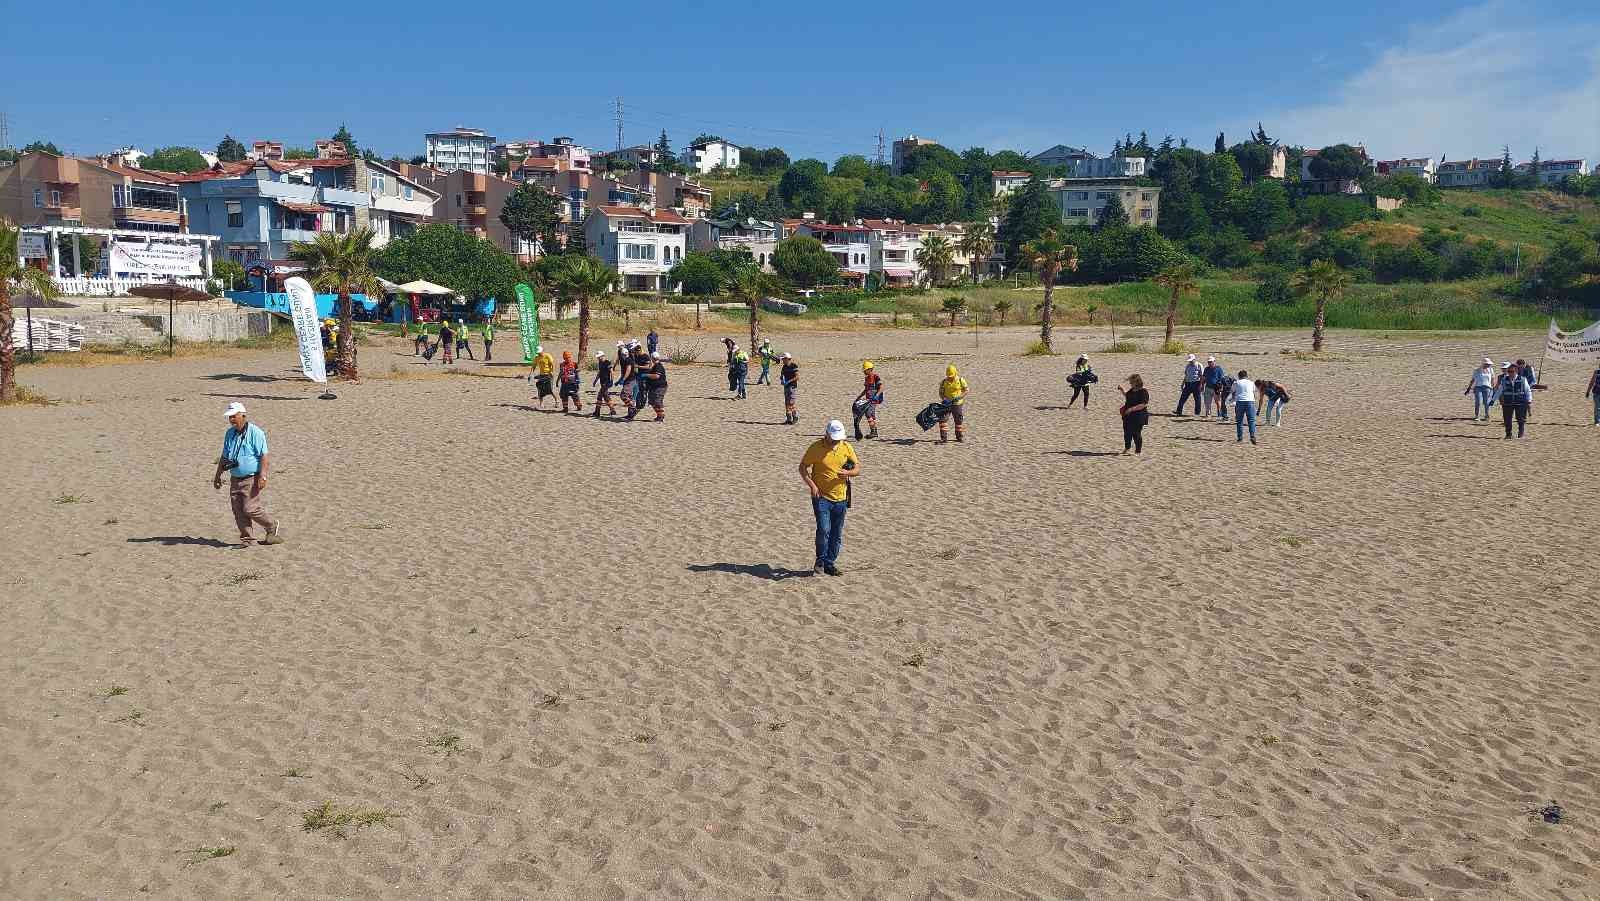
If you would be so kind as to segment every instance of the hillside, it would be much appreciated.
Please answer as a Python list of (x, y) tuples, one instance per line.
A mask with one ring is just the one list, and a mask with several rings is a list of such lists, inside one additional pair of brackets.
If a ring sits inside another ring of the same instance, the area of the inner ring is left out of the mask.
[(1509, 249), (1522, 245), (1526, 254), (1530, 248), (1540, 257), (1566, 235), (1593, 236), (1600, 228), (1600, 205), (1593, 199), (1569, 196), (1551, 191), (1497, 190), (1479, 191), (1443, 190), (1440, 202), (1429, 206), (1406, 206), (1387, 214), (1378, 223), (1365, 223), (1350, 227), (1348, 231), (1367, 234), (1376, 240), (1397, 243), (1392, 236), (1397, 228), (1416, 233), (1429, 227), (1458, 232), (1467, 237), (1490, 240)]
[(741, 173), (732, 174), (713, 173), (704, 175), (699, 178), (700, 183), (712, 192), (712, 203), (714, 210), (725, 202), (745, 192), (751, 192), (764, 197), (769, 189), (778, 183), (781, 175), (760, 176)]

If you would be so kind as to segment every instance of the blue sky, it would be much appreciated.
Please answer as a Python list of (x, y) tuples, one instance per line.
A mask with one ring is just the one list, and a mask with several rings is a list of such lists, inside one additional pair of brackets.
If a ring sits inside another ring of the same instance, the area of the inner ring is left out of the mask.
[(13, 6), (0, 56), (11, 89), (0, 95), (14, 145), (46, 137), (73, 154), (182, 143), (211, 150), (224, 133), (306, 146), (346, 122), (361, 144), (385, 154), (421, 154), (423, 133), (460, 124), (485, 128), (502, 139), (570, 135), (597, 149), (615, 145), (614, 98), (624, 97), (627, 143), (649, 143), (665, 127), (676, 146), (705, 129), (744, 145), (783, 146), (793, 158), (875, 152), (876, 134), (930, 136), (957, 150), (974, 145), (1037, 151), (1057, 143), (1083, 144), (1103, 154), (1125, 132), (1172, 133), (1208, 149), (1218, 129), (1235, 142), (1260, 120), (1274, 137), (1315, 147), (1338, 140), (1364, 141), (1376, 155), (1494, 155), (1507, 142), (1521, 159), (1538, 143), (1544, 155), (1600, 158), (1600, 6), (1575, 0), (1467, 5), (1436, 2), (1295, 4), (1257, 2), (1104, 4), (1016, 3), (990, 6), (930, 0), (915, 4), (737, 4), (722, 13), (688, 4), (616, 2), (560, 13), (557, 5), (482, 6), (483, 15), (406, 0), (381, 4), (218, 5), (168, 0), (152, 5), (101, 3), (64, 29), (58, 7), (37, 3)]

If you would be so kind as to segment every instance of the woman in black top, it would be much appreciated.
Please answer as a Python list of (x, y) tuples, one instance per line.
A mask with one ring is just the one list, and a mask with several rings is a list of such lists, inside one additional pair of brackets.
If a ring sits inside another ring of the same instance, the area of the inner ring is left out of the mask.
[(1118, 389), (1125, 399), (1121, 410), (1125, 448), (1122, 453), (1126, 454), (1130, 448), (1137, 454), (1142, 453), (1142, 430), (1148, 421), (1149, 392), (1145, 389), (1141, 375), (1134, 374), (1129, 376), (1127, 383), (1129, 387), (1125, 391), (1119, 384)]

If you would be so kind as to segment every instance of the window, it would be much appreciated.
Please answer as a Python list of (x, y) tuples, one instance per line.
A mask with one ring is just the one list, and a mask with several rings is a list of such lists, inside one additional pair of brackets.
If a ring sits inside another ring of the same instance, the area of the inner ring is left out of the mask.
[(381, 194), (385, 192), (386, 187), (384, 175), (380, 173), (373, 173), (370, 178), (370, 191), (374, 194)]
[(638, 244), (628, 243), (622, 245), (625, 260), (656, 260), (656, 246), (648, 244)]
[(1142, 208), (1140, 211), (1140, 216), (1141, 220), (1151, 220), (1153, 217), (1153, 211), (1148, 208)]
[(33, 204), (35, 208), (44, 208), (43, 193), (42, 189), (35, 188), (33, 192)]
[(1079, 201), (1085, 201), (1089, 200), (1089, 192), (1083, 191), (1076, 192), (1070, 192), (1069, 199)]
[(126, 200), (125, 187), (122, 185), (113, 185), (113, 204), (114, 208), (122, 208), (126, 206)]
[(50, 207), (61, 207), (61, 192), (58, 190), (50, 190)]
[(1141, 200), (1147, 202), (1152, 200), (1153, 194), (1150, 192), (1142, 192), (1141, 195)]
[(343, 234), (349, 231), (349, 214), (343, 211), (336, 211), (334, 215), (334, 228), (337, 233)]
[(1110, 192), (1105, 192), (1096, 192), (1095, 197), (1096, 200), (1106, 200), (1111, 196)]
[(409, 185), (405, 185), (403, 188), (403, 195), (404, 199), (409, 200), (413, 199), (413, 188)]
[(1086, 208), (1072, 208), (1067, 211), (1068, 217), (1078, 217), (1087, 218), (1089, 214), (1089, 210)]
[(227, 219), (227, 227), (232, 228), (243, 228), (242, 202), (238, 201), (226, 201)]
[(455, 196), (455, 204), (458, 208), (462, 206), (462, 195), (458, 193)]

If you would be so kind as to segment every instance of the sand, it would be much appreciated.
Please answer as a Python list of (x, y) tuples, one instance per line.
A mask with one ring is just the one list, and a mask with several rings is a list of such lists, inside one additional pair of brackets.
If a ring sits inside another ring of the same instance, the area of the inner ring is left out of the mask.
[[(1332, 335), (1329, 361), (1293, 360), (1304, 334), (1183, 333), (1197, 349), (1292, 386), (1296, 399), (1259, 447), (1235, 444), (1232, 424), (1171, 417), (1180, 358), (1093, 354), (1102, 378), (1088, 412), (1062, 410), (1070, 358), (1022, 358), (1028, 332), (936, 330), (782, 337), (805, 364), (799, 428), (785, 427), (777, 388), (730, 401), (719, 365), (675, 368), (664, 426), (532, 413), (521, 380), (457, 377), (370, 380), (320, 401), (283, 351), (107, 366), (24, 368), (22, 381), (69, 404), (0, 410), (0, 513), (6, 550), (0, 577), (0, 898), (1600, 898), (1600, 639), (1594, 572), (1600, 461), (1579, 365), (1549, 366), (1526, 441), (1504, 442), (1460, 394), (1475, 359), (1534, 355), (1539, 335)], [(812, 521), (794, 465), (827, 416), (847, 413), (863, 356), (876, 359), (889, 389), (881, 442), (867, 442), (838, 578), (810, 577)], [(270, 434), (274, 464), (267, 506), (283, 518), (286, 545), (236, 550), (225, 497), (209, 485), (227, 401), (239, 399)], [(952, 361), (972, 383), (971, 444), (938, 447), (910, 421)], [(1144, 458), (1123, 458), (1112, 384), (1134, 370), (1151, 381), (1156, 413)], [(399, 341), (363, 352), (368, 369), (417, 369)], [(1103, 331), (1061, 333), (1068, 353), (1104, 346)]]

